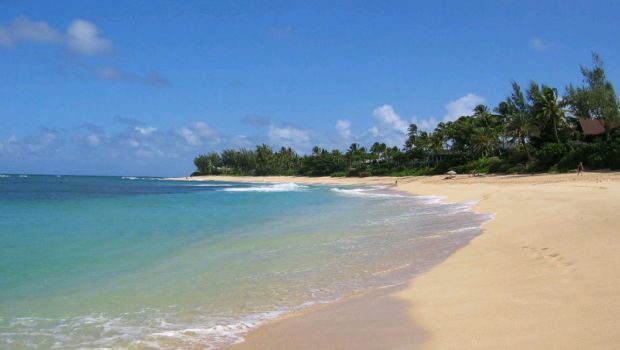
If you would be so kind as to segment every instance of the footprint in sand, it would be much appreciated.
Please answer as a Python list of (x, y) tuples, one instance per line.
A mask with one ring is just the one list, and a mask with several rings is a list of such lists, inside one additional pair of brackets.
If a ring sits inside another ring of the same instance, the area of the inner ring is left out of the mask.
[(575, 272), (574, 262), (564, 261), (563, 257), (558, 253), (553, 252), (547, 247), (538, 248), (529, 246), (523, 246), (520, 248), (529, 250), (532, 254), (535, 259), (543, 261), (550, 265), (552, 267), (557, 269), (562, 274), (569, 274)]

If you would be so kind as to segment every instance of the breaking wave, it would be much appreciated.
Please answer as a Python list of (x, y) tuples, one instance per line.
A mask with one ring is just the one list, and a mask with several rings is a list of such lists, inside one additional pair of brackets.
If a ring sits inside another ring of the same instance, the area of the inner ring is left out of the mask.
[(222, 189), (219, 191), (234, 192), (295, 192), (308, 190), (309, 186), (294, 184), (296, 183), (278, 183), (280, 184), (261, 185), (245, 187), (234, 187)]

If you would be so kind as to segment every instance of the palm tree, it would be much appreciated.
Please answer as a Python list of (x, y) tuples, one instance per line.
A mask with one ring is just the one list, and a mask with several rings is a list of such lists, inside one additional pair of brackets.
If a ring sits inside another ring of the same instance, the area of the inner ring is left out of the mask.
[(410, 150), (414, 148), (416, 144), (416, 140), (418, 136), (418, 129), (417, 124), (413, 123), (409, 125), (408, 130), (408, 134), (407, 132), (408, 137), (405, 143), (405, 149)]
[(506, 126), (506, 134), (523, 147), (530, 161), (532, 158), (529, 149), (528, 141), (530, 137), (539, 135), (539, 129), (531, 113), (531, 107), (527, 102), (519, 84), (514, 81), (512, 83), (513, 92), (505, 101), (500, 103), (496, 110), (504, 119)]
[(558, 100), (558, 96), (556, 88), (551, 88), (547, 86), (543, 86), (542, 95), (542, 103), (541, 107), (542, 115), (548, 120), (552, 121), (553, 125), (553, 129), (557, 144), (560, 143), (558, 132), (558, 124), (564, 122), (565, 112), (561, 104)]
[(496, 135), (491, 128), (479, 127), (474, 130), (474, 134), (471, 141), (472, 150), (476, 153), (484, 157), (486, 157), (494, 152), (498, 145), (499, 141)]
[(548, 86), (543, 84), (539, 89), (538, 85), (534, 82), (532, 82), (528, 91), (528, 96), (533, 102), (532, 112), (545, 124), (552, 124), (553, 132), (556, 142), (560, 143), (558, 132), (558, 127), (564, 120), (565, 116), (565, 112), (561, 103), (558, 98), (557, 90)]

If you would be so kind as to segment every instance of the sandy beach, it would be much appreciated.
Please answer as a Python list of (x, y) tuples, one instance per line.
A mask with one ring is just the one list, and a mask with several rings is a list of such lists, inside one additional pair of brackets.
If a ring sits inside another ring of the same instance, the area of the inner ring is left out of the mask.
[[(399, 178), (395, 189), (415, 194), (443, 196), (447, 202), (478, 201), (472, 210), (495, 214), (495, 218), (485, 225), (483, 233), (431, 270), (411, 280), (406, 286), (380, 290), (274, 321), (249, 334), (245, 342), (231, 348), (240, 349), (614, 349), (620, 341), (620, 173), (588, 173), (578, 177), (574, 174), (552, 174), (473, 177), (461, 176), (445, 181), (442, 176)], [(343, 184), (394, 184), (395, 178), (309, 178), (287, 177), (216, 177), (192, 178), (198, 180)]]

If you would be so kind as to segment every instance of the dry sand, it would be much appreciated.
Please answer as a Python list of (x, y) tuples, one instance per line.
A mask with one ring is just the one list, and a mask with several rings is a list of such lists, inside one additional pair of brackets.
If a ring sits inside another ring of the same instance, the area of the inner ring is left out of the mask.
[[(267, 324), (249, 335), (244, 343), (231, 347), (237, 349), (617, 349), (620, 345), (620, 173), (587, 173), (579, 178), (575, 174), (471, 177), (459, 176), (451, 181), (439, 177), (416, 177), (398, 178), (398, 189), (416, 194), (445, 196), (446, 201), (480, 200), (473, 210), (496, 213), (495, 219), (487, 223), (482, 234), (428, 272), (414, 279), (405, 287), (381, 290), (295, 315)], [(219, 180), (263, 182), (292, 182), (350, 184), (393, 184), (396, 178), (372, 178), (358, 179), (267, 177), (254, 178), (214, 177)]]

